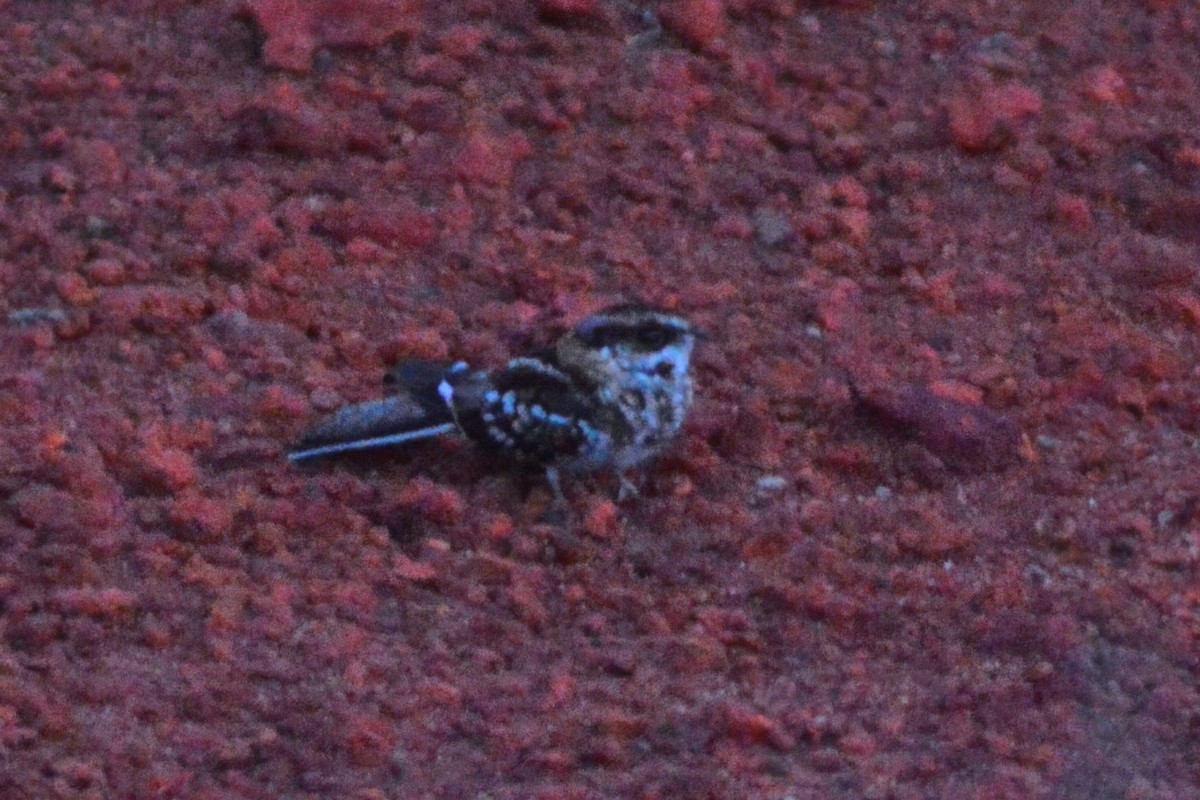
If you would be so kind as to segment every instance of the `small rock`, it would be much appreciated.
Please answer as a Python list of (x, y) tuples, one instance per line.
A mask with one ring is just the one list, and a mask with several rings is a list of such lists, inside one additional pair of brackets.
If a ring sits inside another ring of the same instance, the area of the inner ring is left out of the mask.
[(758, 209), (753, 216), (753, 223), (756, 235), (761, 244), (768, 247), (776, 247), (790, 241), (794, 236), (794, 231), (789, 221), (782, 213), (769, 209)]

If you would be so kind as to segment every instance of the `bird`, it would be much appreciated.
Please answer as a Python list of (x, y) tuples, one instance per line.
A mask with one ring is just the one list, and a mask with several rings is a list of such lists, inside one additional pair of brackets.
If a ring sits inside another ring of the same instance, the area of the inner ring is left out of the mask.
[(543, 469), (557, 502), (564, 502), (560, 474), (578, 475), (610, 469), (620, 480), (619, 501), (637, 492), (624, 472), (643, 466), (664, 452), (679, 435), (693, 400), (692, 354), (701, 332), (682, 316), (650, 305), (621, 303), (592, 314), (557, 339), (553, 347), (520, 355), (496, 370), (477, 370), (462, 361), (448, 365), (421, 360), (404, 361), (384, 377), (393, 394), (383, 399), (347, 406), (311, 429), (287, 456), (292, 463), (341, 453), (387, 447), (448, 435), (465, 439), (514, 463)]

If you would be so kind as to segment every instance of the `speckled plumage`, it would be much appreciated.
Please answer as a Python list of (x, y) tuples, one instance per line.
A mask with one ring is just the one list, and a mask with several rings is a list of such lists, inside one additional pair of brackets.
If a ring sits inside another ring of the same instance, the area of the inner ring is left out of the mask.
[(399, 391), (396, 397), (343, 409), (311, 432), (290, 455), (291, 460), (400, 443), (456, 431), (485, 449), (546, 470), (557, 491), (557, 470), (575, 473), (603, 469), (626, 470), (640, 465), (663, 451), (680, 432), (693, 396), (690, 361), (696, 334), (683, 318), (643, 306), (617, 306), (591, 316), (560, 339), (552, 350), (513, 359), (499, 371), (473, 371), (463, 362), (444, 368), (422, 362), (405, 363), (391, 374)]

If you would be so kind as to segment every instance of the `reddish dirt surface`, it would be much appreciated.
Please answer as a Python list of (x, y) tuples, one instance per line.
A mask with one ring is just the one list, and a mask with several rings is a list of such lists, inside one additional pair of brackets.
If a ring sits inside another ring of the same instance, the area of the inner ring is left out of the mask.
[[(1200, 13), (1193, 2), (990, 4), (681, 0), (643, 9), (602, 0), (43, 3), (0, 0), (0, 420), (0, 798), (1109, 798), (1200, 799), (1200, 452), (1196, 439), (1200, 407)], [(292, 468), (281, 453), (308, 424), (342, 403), (378, 396), (383, 369), (401, 357), (460, 358), (491, 365), (617, 298), (644, 298), (684, 312), (713, 333), (698, 362), (698, 406), (680, 448), (653, 472), (639, 500), (616, 508), (610, 479), (569, 486), (576, 523), (545, 525), (546, 487), (447, 444)]]

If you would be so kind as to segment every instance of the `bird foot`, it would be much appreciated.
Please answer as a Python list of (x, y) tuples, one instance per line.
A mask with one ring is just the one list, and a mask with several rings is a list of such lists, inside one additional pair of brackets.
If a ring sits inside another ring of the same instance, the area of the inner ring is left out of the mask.
[(640, 492), (637, 486), (623, 473), (618, 473), (619, 486), (617, 498), (617, 503), (622, 503), (629, 499), (635, 499), (640, 496)]

